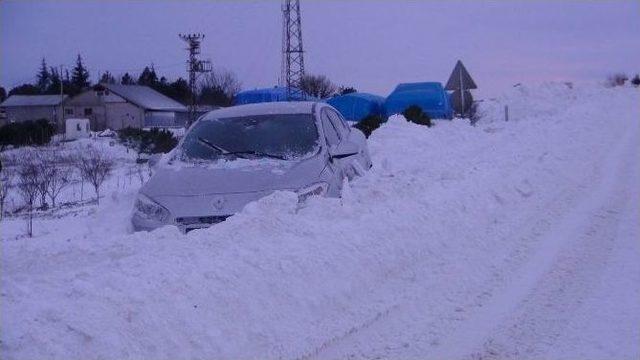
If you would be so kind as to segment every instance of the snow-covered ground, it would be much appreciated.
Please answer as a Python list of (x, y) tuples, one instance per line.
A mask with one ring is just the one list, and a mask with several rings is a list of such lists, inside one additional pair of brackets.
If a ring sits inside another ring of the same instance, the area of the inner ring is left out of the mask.
[[(242, 212), (213, 227), (184, 235), (169, 227), (149, 233), (129, 233), (128, 218), (137, 187), (111, 186), (102, 204), (59, 218), (36, 218), (33, 239), (22, 237), (24, 220), (9, 218), (0, 223), (2, 240), (0, 353), (2, 358), (58, 359), (297, 358), (500, 359), (504, 358), (587, 359), (636, 359), (640, 357), (640, 137), (640, 91), (628, 88), (573, 87), (549, 84), (537, 87), (520, 86), (492, 102), (482, 103), (483, 118), (474, 128), (462, 120), (440, 122), (433, 128), (420, 127), (396, 116), (371, 136), (369, 143), (375, 167), (365, 176), (350, 184), (342, 199), (313, 199), (301, 208), (294, 193), (279, 192), (247, 206)], [(503, 105), (509, 105), (511, 122), (503, 122)]]

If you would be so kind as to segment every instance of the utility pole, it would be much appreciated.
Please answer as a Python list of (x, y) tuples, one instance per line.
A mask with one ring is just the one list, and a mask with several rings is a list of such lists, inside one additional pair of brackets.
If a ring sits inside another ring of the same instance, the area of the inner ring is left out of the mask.
[(305, 73), (304, 67), (303, 46), (301, 28), (301, 21), (300, 4), (299, 0), (283, 0), (282, 10), (283, 12), (283, 33), (282, 56), (282, 81), (287, 89), (287, 98), (289, 101), (296, 100), (305, 100), (305, 94), (302, 90), (302, 83)]
[[(63, 65), (60, 65), (60, 72), (58, 76), (60, 84), (60, 126), (63, 127), (65, 126), (64, 115), (64, 99), (63, 84), (63, 80), (62, 75)], [(66, 135), (66, 129), (65, 131), (65, 137)]]
[(186, 125), (187, 129), (195, 120), (196, 110), (196, 92), (197, 94), (196, 82), (198, 74), (203, 73), (211, 72), (212, 68), (210, 60), (199, 60), (197, 56), (200, 54), (201, 42), (204, 38), (204, 34), (198, 33), (192, 34), (179, 34), (180, 38), (187, 43), (187, 48), (189, 55), (187, 62), (187, 71), (189, 74), (189, 86), (191, 94), (191, 99), (189, 107), (189, 117)]

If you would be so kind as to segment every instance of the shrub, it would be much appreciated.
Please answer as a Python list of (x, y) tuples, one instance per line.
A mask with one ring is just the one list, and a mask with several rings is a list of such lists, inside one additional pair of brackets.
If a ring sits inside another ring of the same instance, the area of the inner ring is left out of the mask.
[(118, 131), (118, 136), (121, 142), (127, 147), (135, 149), (138, 153), (143, 154), (165, 153), (170, 151), (177, 145), (178, 141), (169, 131), (157, 129), (146, 130), (128, 127)]
[(32, 155), (26, 155), (17, 170), (19, 180), (17, 184), (18, 192), (28, 209), (27, 228), (27, 232), (30, 238), (33, 233), (33, 216), (34, 204), (38, 196), (41, 178), (41, 167)]
[(6, 146), (11, 145), (15, 147), (30, 145), (44, 145), (49, 143), (52, 137), (56, 132), (56, 125), (50, 123), (45, 119), (41, 119), (34, 121), (28, 121), (8, 124), (0, 128), (0, 147), (4, 149)]
[(76, 158), (75, 165), (80, 173), (82, 180), (90, 183), (94, 188), (97, 203), (99, 204), (100, 192), (100, 188), (105, 180), (110, 176), (115, 165), (114, 160), (110, 157), (91, 147), (89, 150), (82, 153)]
[(367, 138), (371, 135), (372, 132), (381, 126), (385, 121), (380, 115), (370, 115), (359, 122), (353, 126), (353, 127), (358, 129), (364, 133)]
[(632, 84), (636, 87), (640, 86), (640, 75), (638, 74), (636, 74), (631, 81), (631, 85)]
[(609, 87), (624, 86), (624, 85), (628, 79), (627, 75), (623, 73), (615, 73), (617, 74), (610, 75), (607, 79), (606, 85)]
[(431, 127), (432, 123), (431, 119), (428, 114), (425, 113), (418, 105), (412, 105), (405, 109), (403, 114), (407, 121), (415, 123), (421, 125), (426, 125), (427, 127)]

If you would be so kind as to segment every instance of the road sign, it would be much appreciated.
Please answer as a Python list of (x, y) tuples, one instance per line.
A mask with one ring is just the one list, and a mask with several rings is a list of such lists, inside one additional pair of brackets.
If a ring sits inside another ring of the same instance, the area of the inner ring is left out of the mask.
[(445, 87), (446, 90), (461, 90), (478, 89), (474, 81), (460, 60), (458, 60), (452, 73)]

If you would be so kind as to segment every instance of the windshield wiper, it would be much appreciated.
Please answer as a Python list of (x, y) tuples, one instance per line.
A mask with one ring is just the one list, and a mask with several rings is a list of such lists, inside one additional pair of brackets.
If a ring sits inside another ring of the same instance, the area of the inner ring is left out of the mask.
[(215, 150), (221, 153), (222, 154), (227, 154), (230, 152), (219, 146), (214, 144), (207, 140), (201, 137), (197, 137), (197, 140), (210, 148)]
[(240, 157), (244, 157), (241, 155), (252, 155), (271, 158), (282, 160), (287, 160), (284, 156), (273, 154), (258, 151), (254, 150), (244, 150), (242, 151), (227, 152), (223, 154), (226, 155), (239, 155)]
[(242, 155), (252, 155), (265, 157), (283, 160), (287, 160), (284, 156), (273, 154), (252, 150), (235, 151), (231, 152), (201, 137), (197, 137), (197, 140), (207, 146), (217, 151), (222, 155), (235, 155), (243, 158), (247, 158)]

